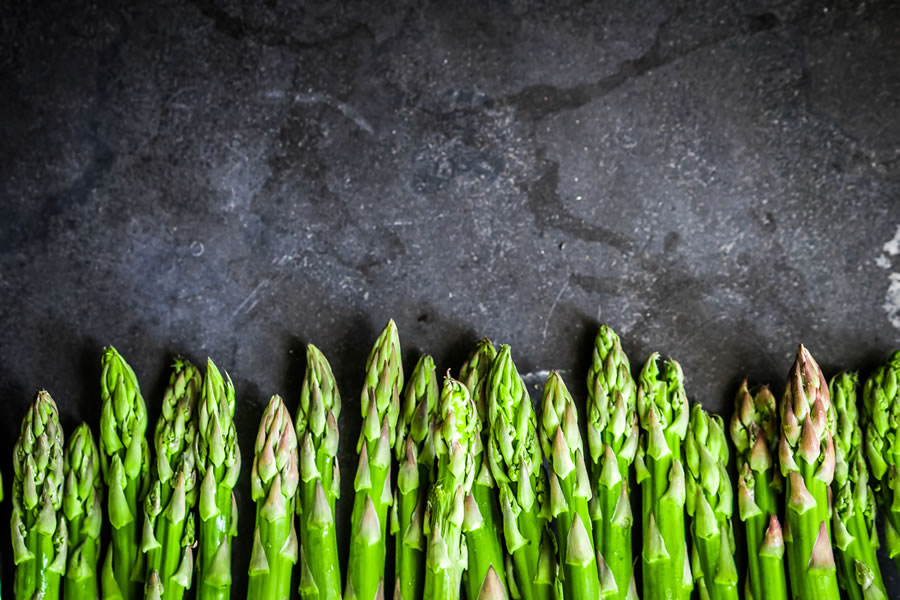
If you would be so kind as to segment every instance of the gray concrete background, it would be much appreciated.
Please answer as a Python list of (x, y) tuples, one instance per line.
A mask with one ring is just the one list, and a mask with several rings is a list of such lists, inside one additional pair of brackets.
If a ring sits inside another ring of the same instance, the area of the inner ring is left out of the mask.
[[(305, 344), (313, 341), (331, 358), (344, 395), (341, 455), (346, 473), (353, 473), (363, 363), (371, 343), (389, 316), (397, 320), (409, 368), (421, 352), (433, 353), (441, 369), (455, 368), (481, 335), (512, 346), (521, 371), (537, 384), (544, 370), (558, 367), (580, 397), (595, 327), (605, 321), (619, 331), (635, 366), (655, 349), (682, 362), (691, 398), (729, 417), (732, 396), (742, 375), (781, 389), (798, 342), (805, 342), (827, 371), (873, 368), (900, 340), (900, 11), (896, 2), (577, 2), (347, 3), (326, 8), (278, 0), (253, 5), (223, 0), (197, 0), (187, 3), (17, 3), (0, 10), (0, 388), (4, 407), (0, 451), (8, 457), (21, 414), (37, 387), (47, 387), (57, 400), (66, 426), (99, 421), (99, 357), (103, 344), (116, 344), (137, 370), (154, 420), (171, 356), (180, 352), (199, 362), (210, 356), (235, 377), (240, 431), (247, 462), (241, 482), (241, 541), (253, 535), (248, 477), (253, 435), (264, 404), (276, 391), (296, 406)], [(236, 593), (242, 595), (248, 550), (235, 556)], [(353, 477), (347, 476), (344, 505), (348, 517)], [(893, 565), (884, 568), (899, 596)]]

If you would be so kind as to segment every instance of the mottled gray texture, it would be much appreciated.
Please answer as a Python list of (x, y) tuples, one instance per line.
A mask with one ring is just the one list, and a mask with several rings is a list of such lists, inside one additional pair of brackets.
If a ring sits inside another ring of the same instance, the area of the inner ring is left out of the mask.
[[(740, 376), (781, 388), (798, 342), (807, 344), (829, 374), (841, 367), (871, 369), (900, 339), (885, 305), (891, 272), (900, 272), (900, 258), (883, 249), (900, 224), (900, 9), (895, 2), (743, 2), (482, 2), (410, 4), (362, 2), (324, 9), (278, 0), (251, 6), (234, 0), (198, 0), (110, 8), (109, 3), (13, 3), (0, 15), (0, 290), (0, 391), (5, 402), (2, 455), (7, 457), (24, 407), (37, 387), (47, 387), (59, 403), (67, 428), (84, 419), (98, 423), (98, 362), (102, 344), (114, 343), (135, 366), (155, 420), (170, 354), (181, 351), (199, 362), (210, 354), (237, 384), (239, 432), (247, 459), (240, 489), (242, 541), (250, 540), (249, 455), (259, 416), (269, 395), (279, 392), (296, 405), (305, 343), (315, 342), (332, 361), (344, 394), (341, 457), (345, 471), (343, 515), (349, 514), (363, 362), (376, 333), (389, 317), (396, 318), (410, 368), (420, 351), (432, 352), (440, 368), (456, 367), (480, 335), (511, 344), (522, 372), (561, 368), (579, 396), (596, 324), (607, 321), (619, 331), (636, 366), (656, 349), (682, 362), (691, 397), (727, 415)], [(238, 550), (234, 573), (242, 595), (249, 552)]]

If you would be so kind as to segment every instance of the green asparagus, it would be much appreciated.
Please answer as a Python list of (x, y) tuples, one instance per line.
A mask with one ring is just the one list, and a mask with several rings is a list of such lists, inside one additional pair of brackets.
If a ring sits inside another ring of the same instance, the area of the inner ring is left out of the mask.
[(824, 600), (837, 600), (839, 596), (834, 557), (831, 544), (828, 487), (832, 481), (835, 468), (835, 450), (832, 435), (834, 424), (830, 397), (826, 381), (818, 365), (806, 348), (801, 345), (789, 376), (781, 406), (781, 420), (782, 434), (779, 447), (779, 461), (786, 484), (786, 528), (784, 535), (786, 545), (792, 598)]
[(224, 378), (212, 360), (208, 360), (196, 417), (195, 456), (200, 485), (198, 502), (199, 526), (199, 538), (197, 562), (198, 579), (197, 600), (226, 600), (230, 599), (231, 575), (231, 553), (232, 539), (237, 533), (238, 512), (233, 490), (240, 474), (241, 456), (234, 424), (235, 398), (234, 387), (227, 372)]
[(544, 454), (551, 462), (549, 502), (552, 516), (556, 519), (564, 593), (564, 598), (599, 598), (600, 588), (592, 528), (588, 505), (592, 497), (591, 486), (583, 454), (583, 446), (573, 400), (559, 372), (553, 371), (548, 378), (543, 391), (541, 441)]
[[(487, 427), (482, 427), (478, 438), (473, 447), (476, 477), (470, 493), (466, 497), (463, 527), (466, 537), (468, 556), (468, 567), (462, 578), (467, 598), (479, 598), (482, 592), (490, 593), (491, 597), (498, 598), (497, 594), (506, 595), (505, 553), (503, 548), (499, 525), (501, 518), (496, 500), (496, 486), (488, 463), (485, 459), (485, 448), (487, 444)], [(480, 423), (487, 424), (486, 387), (492, 362), (496, 356), (496, 351), (489, 340), (483, 338), (476, 346), (460, 371), (460, 380), (464, 382), (475, 405)], [(487, 581), (488, 573), (492, 573), (495, 580)]]
[(737, 450), (738, 474), (738, 499), (739, 515), (745, 525), (748, 565), (744, 596), (748, 600), (787, 600), (787, 589), (783, 557), (785, 551), (782, 527), (778, 517), (780, 495), (783, 491), (783, 481), (772, 460), (778, 446), (779, 426), (775, 398), (766, 386), (761, 388), (752, 396), (744, 379), (735, 399), (735, 410), (731, 423), (731, 438)]
[(865, 383), (863, 396), (866, 422), (865, 437), (866, 453), (874, 480), (873, 485), (877, 502), (884, 518), (885, 544), (888, 554), (900, 569), (900, 384), (900, 351), (894, 351), (885, 362)]
[(140, 532), (137, 526), (141, 517), (141, 504), (146, 494), (149, 483), (149, 448), (145, 435), (147, 424), (147, 410), (134, 372), (117, 351), (111, 346), (106, 348), (102, 361), (101, 394), (102, 402), (100, 424), (99, 446), (102, 471), (107, 488), (108, 517), (112, 530), (110, 543), (101, 572), (102, 597), (106, 600), (135, 600), (141, 597), (144, 572), (143, 556), (140, 550)]
[(642, 489), (642, 509), (643, 543), (642, 555), (644, 600), (666, 600), (689, 599), (693, 585), (685, 535), (685, 502), (686, 496), (682, 446), (689, 424), (689, 409), (680, 365), (674, 359), (667, 359), (659, 370), (658, 354), (654, 353), (649, 358), (640, 375), (636, 401), (641, 426), (644, 431), (635, 461), (636, 478)]
[(339, 442), (338, 419), (341, 408), (341, 398), (330, 365), (318, 348), (311, 344), (307, 346), (306, 359), (307, 367), (302, 386), (295, 427), (299, 442), (300, 482), (297, 506), (300, 525), (300, 595), (305, 600), (341, 600), (341, 577), (336, 536), (335, 503), (340, 494), (340, 474), (337, 456)]
[(869, 485), (869, 476), (862, 446), (862, 433), (859, 427), (857, 404), (858, 375), (844, 372), (833, 377), (828, 388), (837, 416), (834, 435), (835, 461), (834, 480), (832, 486), (834, 539), (838, 560), (838, 582), (851, 600), (865, 600), (886, 599), (887, 595), (877, 558), (878, 539), (875, 529), (875, 496)]
[(381, 333), (369, 355), (366, 367), (366, 376), (360, 403), (363, 425), (357, 447), (359, 459), (354, 485), (355, 494), (351, 522), (351, 544), (344, 596), (345, 600), (373, 600), (377, 597), (383, 597), (388, 509), (392, 502), (391, 477), (391, 452), (395, 439), (400, 407), (399, 395), (404, 383), (398, 332), (392, 319)]
[(251, 475), (251, 495), (257, 506), (255, 527), (249, 569), (248, 599), (287, 600), (291, 595), (291, 579), (293, 566), (298, 560), (298, 541), (294, 521), (296, 497), (300, 476), (297, 438), (291, 417), (280, 396), (275, 395), (271, 399), (262, 418), (255, 444), (255, 452)]
[(100, 535), (103, 518), (102, 509), (102, 485), (99, 453), (90, 428), (86, 423), (81, 423), (69, 438), (64, 455), (64, 484), (62, 505), (68, 532), (68, 562), (64, 583), (64, 599), (69, 600), (96, 600), (98, 596), (97, 568), (100, 548)]
[(689, 427), (684, 446), (685, 462), (687, 468), (686, 491), (686, 508), (691, 517), (692, 551), (692, 572), (695, 584), (700, 588), (700, 597), (712, 600), (738, 600), (738, 576), (734, 559), (735, 545), (732, 521), (733, 507), (733, 492), (727, 469), (729, 453), (723, 420), (720, 416), (708, 414), (700, 405), (695, 404), (691, 410)]
[(66, 523), (62, 509), (64, 473), (63, 434), (56, 405), (48, 392), (41, 390), (28, 410), (22, 422), (19, 437), (14, 446), (13, 457), (14, 477), (12, 488), (11, 536), (15, 569), (14, 598), (25, 600), (40, 599), (59, 599), (61, 578), (65, 574), (68, 548)]
[(194, 365), (185, 359), (177, 358), (174, 363), (173, 369), (162, 403), (161, 413), (156, 425), (154, 440), (156, 455), (152, 471), (150, 490), (145, 499), (143, 532), (141, 550), (146, 554), (146, 571), (145, 600), (181, 600), (191, 585), (193, 572), (194, 521), (193, 510), (196, 501), (197, 478), (194, 441), (196, 434), (195, 410), (202, 387), (202, 375)]
[(546, 483), (534, 409), (526, 388), (513, 363), (509, 346), (503, 345), (494, 360), (487, 386), (487, 403), (489, 438), (488, 447), (488, 459), (492, 474), (499, 489), (499, 502), (503, 518), (504, 536), (507, 550), (512, 557), (512, 571), (507, 571), (508, 583), (512, 597), (527, 600), (546, 600), (554, 597), (557, 578), (555, 554), (548, 528), (549, 512), (545, 496)]
[(631, 374), (631, 367), (617, 334), (606, 325), (602, 325), (596, 337), (587, 381), (588, 393), (588, 411), (587, 430), (591, 464), (593, 497), (590, 504), (590, 509), (603, 597), (612, 600), (636, 600), (637, 596), (632, 563), (632, 530), (633, 518), (630, 493), (630, 472), (638, 448), (639, 432), (636, 408), (636, 386)]
[(465, 516), (465, 497), (469, 493), (475, 477), (475, 462), (473, 448), (479, 438), (480, 425), (475, 406), (464, 384), (447, 376), (445, 380), (434, 424), (434, 444), (437, 466), (435, 481), (430, 493), (425, 520), (425, 534), (427, 543), (424, 597), (433, 600), (459, 600), (462, 574), (467, 562), (467, 551), (462, 529)]
[(425, 354), (420, 359), (407, 383), (402, 404), (394, 450), (399, 465), (396, 489), (391, 514), (391, 531), (395, 538), (395, 600), (414, 600), (422, 597), (425, 580), (425, 540), (423, 532), (423, 521), (428, 492), (431, 486), (435, 458), (431, 428), (432, 420), (439, 394), (433, 358)]

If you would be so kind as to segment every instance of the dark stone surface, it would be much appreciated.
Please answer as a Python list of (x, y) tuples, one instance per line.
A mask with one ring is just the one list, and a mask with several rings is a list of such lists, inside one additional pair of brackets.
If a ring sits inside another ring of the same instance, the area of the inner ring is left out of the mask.
[[(397, 320), (409, 367), (422, 350), (433, 353), (441, 369), (456, 368), (478, 336), (512, 344), (520, 368), (536, 384), (545, 369), (561, 368), (579, 396), (596, 324), (607, 321), (620, 332), (635, 365), (656, 349), (682, 362), (692, 398), (728, 416), (738, 379), (774, 383), (779, 393), (798, 341), (806, 343), (830, 374), (841, 368), (871, 369), (900, 339), (900, 257), (889, 243), (900, 223), (900, 10), (894, 2), (662, 2), (351, 3), (325, 8), (278, 0), (253, 5), (227, 0), (196, 0), (191, 3), (7, 3), (0, 13), (0, 337), (3, 455), (8, 457), (23, 409), (38, 387), (47, 387), (58, 401), (66, 427), (98, 420), (98, 360), (103, 344), (115, 344), (136, 367), (154, 420), (169, 360), (177, 352), (202, 362), (209, 355), (233, 375), (238, 391), (239, 434), (247, 458), (240, 488), (242, 542), (235, 561), (236, 597), (242, 597), (253, 517), (248, 481), (253, 435), (266, 400), (276, 391), (296, 405), (305, 343), (314, 342), (330, 357), (343, 390), (344, 516), (349, 516), (362, 368), (369, 346), (388, 317)], [(893, 565), (885, 563), (885, 574), (900, 595)]]

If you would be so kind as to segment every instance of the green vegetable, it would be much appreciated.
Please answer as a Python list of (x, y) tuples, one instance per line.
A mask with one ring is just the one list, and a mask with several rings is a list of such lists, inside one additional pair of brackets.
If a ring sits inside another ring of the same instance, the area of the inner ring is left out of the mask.
[(549, 457), (551, 466), (549, 500), (551, 515), (556, 519), (563, 578), (564, 598), (599, 598), (600, 586), (593, 536), (593, 530), (588, 507), (592, 495), (591, 486), (584, 459), (582, 441), (573, 400), (558, 372), (552, 371), (548, 378), (543, 390), (541, 439), (544, 455)]
[(649, 358), (640, 375), (636, 400), (641, 427), (644, 431), (635, 461), (637, 480), (642, 490), (642, 530), (643, 600), (664, 600), (689, 599), (693, 585), (685, 535), (685, 501), (686, 497), (682, 447), (689, 423), (689, 409), (680, 365), (673, 359), (664, 360), (661, 371), (658, 364), (658, 354), (654, 353)]
[(238, 512), (233, 490), (239, 477), (241, 466), (241, 455), (233, 420), (235, 409), (235, 392), (230, 378), (226, 373), (224, 378), (212, 360), (208, 360), (197, 412), (197, 433), (195, 437), (196, 464), (200, 485), (197, 505), (199, 517), (199, 538), (197, 562), (197, 600), (229, 600), (232, 580), (231, 571), (231, 555), (232, 539), (237, 533)]
[(385, 568), (388, 507), (392, 504), (391, 476), (391, 452), (395, 439), (400, 406), (399, 394), (404, 382), (399, 339), (395, 323), (391, 320), (381, 333), (367, 360), (365, 381), (360, 402), (363, 425), (357, 448), (360, 457), (354, 482), (355, 495), (351, 521), (351, 543), (347, 578), (344, 596), (345, 600), (372, 600), (383, 595), (383, 581)]
[(111, 346), (106, 348), (102, 361), (101, 391), (102, 405), (101, 411), (99, 445), (102, 471), (107, 488), (108, 517), (111, 527), (111, 540), (101, 572), (102, 597), (106, 600), (135, 600), (142, 597), (142, 583), (144, 575), (143, 555), (140, 551), (140, 533), (138, 527), (141, 517), (140, 509), (149, 484), (149, 449), (145, 434), (147, 426), (147, 410), (134, 372), (117, 351)]
[(68, 561), (64, 583), (64, 597), (68, 600), (96, 600), (98, 596), (97, 568), (100, 548), (100, 535), (103, 518), (102, 505), (103, 488), (100, 473), (100, 462), (99, 453), (90, 428), (86, 423), (81, 423), (69, 438), (64, 455), (64, 480), (62, 505), (68, 533)]
[(194, 518), (192, 511), (196, 501), (197, 478), (194, 440), (196, 433), (195, 410), (202, 386), (202, 376), (197, 368), (187, 360), (177, 358), (163, 399), (160, 417), (155, 428), (154, 443), (156, 452), (150, 489), (145, 499), (143, 532), (141, 549), (146, 555), (146, 578), (145, 596), (146, 600), (181, 600), (191, 585), (193, 572)]
[(747, 600), (787, 600), (787, 589), (783, 557), (785, 549), (782, 527), (778, 517), (779, 503), (783, 488), (783, 481), (773, 462), (779, 439), (779, 426), (775, 398), (767, 387), (761, 387), (753, 397), (750, 393), (745, 379), (735, 398), (735, 411), (730, 426), (731, 438), (737, 450), (739, 515), (745, 526), (748, 560), (748, 569), (744, 595)]
[(499, 489), (499, 501), (503, 518), (504, 536), (507, 550), (512, 557), (512, 570), (507, 570), (508, 583), (512, 597), (527, 600), (545, 600), (554, 597), (557, 574), (556, 556), (548, 526), (549, 512), (545, 497), (546, 483), (542, 463), (541, 449), (536, 430), (536, 418), (532, 402), (512, 360), (509, 346), (503, 345), (494, 360), (487, 388), (488, 427), (489, 431), (488, 458), (492, 474)]
[(61, 509), (64, 477), (63, 434), (56, 405), (48, 392), (42, 390), (28, 409), (22, 422), (19, 437), (14, 446), (13, 455), (14, 478), (12, 488), (11, 536), (15, 571), (14, 594), (17, 599), (59, 599), (61, 578), (65, 574), (68, 548), (66, 522)]
[(857, 405), (858, 378), (856, 374), (842, 373), (832, 378), (829, 389), (837, 417), (834, 438), (836, 464), (832, 486), (834, 543), (838, 557), (838, 582), (851, 600), (886, 599), (887, 595), (877, 558), (878, 539), (875, 529), (875, 504), (874, 493), (869, 485), (869, 476), (862, 445), (862, 433), (859, 427)]
[(700, 405), (694, 405), (691, 410), (691, 416), (684, 449), (687, 468), (686, 491), (686, 508), (691, 517), (692, 549), (692, 572), (694, 580), (700, 591), (700, 597), (712, 600), (738, 600), (738, 576), (734, 559), (735, 545), (732, 521), (733, 505), (733, 490), (726, 467), (729, 459), (728, 445), (721, 416), (708, 414)]
[(255, 452), (251, 475), (252, 497), (257, 505), (255, 526), (249, 570), (248, 598), (256, 599), (287, 600), (291, 595), (292, 569), (298, 558), (298, 540), (294, 523), (296, 497), (300, 476), (297, 438), (291, 417), (280, 396), (275, 395), (271, 399), (262, 418), (255, 444)]
[[(479, 438), (474, 445), (476, 478), (465, 500), (465, 515), (463, 524), (468, 554), (468, 567), (462, 578), (467, 598), (478, 598), (483, 592), (491, 598), (506, 597), (505, 553), (500, 530), (501, 518), (496, 500), (496, 486), (484, 451), (488, 441), (488, 427), (481, 427)], [(486, 404), (486, 386), (496, 351), (489, 340), (483, 339), (478, 343), (460, 371), (460, 380), (464, 382), (475, 405), (480, 423), (485, 425), (488, 420)]]
[(430, 493), (426, 518), (425, 536), (428, 541), (425, 576), (424, 597), (433, 600), (458, 600), (460, 596), (460, 586), (463, 571), (466, 567), (467, 551), (462, 529), (465, 516), (465, 497), (469, 493), (475, 477), (475, 459), (472, 449), (479, 439), (480, 426), (475, 406), (464, 384), (449, 377), (445, 379), (434, 426), (434, 445), (437, 462), (437, 472), (435, 482)]
[(831, 545), (828, 488), (832, 481), (835, 468), (835, 450), (832, 437), (834, 414), (826, 381), (818, 365), (806, 348), (801, 345), (789, 376), (781, 406), (781, 419), (782, 433), (779, 449), (780, 470), (786, 481), (786, 529), (784, 534), (787, 550), (789, 575), (792, 597), (820, 600), (838, 600), (839, 595), (834, 558)]
[(590, 509), (603, 597), (616, 600), (637, 599), (637, 593), (633, 573), (632, 540), (633, 518), (629, 484), (632, 465), (638, 448), (639, 437), (638, 418), (636, 408), (636, 388), (628, 358), (622, 349), (618, 335), (606, 325), (601, 325), (595, 340), (591, 366), (588, 374), (587, 429), (591, 465), (593, 497), (590, 504)]
[(391, 515), (391, 531), (395, 538), (395, 585), (394, 598), (412, 600), (422, 597), (425, 580), (425, 540), (423, 532), (423, 522), (428, 493), (430, 489), (435, 459), (431, 425), (439, 394), (434, 362), (431, 356), (426, 355), (421, 357), (406, 385), (401, 411), (394, 450), (399, 465), (397, 483)]
[(300, 482), (297, 506), (300, 525), (300, 593), (302, 598), (310, 600), (341, 600), (341, 577), (337, 545), (335, 519), (335, 503), (340, 493), (340, 475), (337, 456), (339, 442), (338, 419), (341, 408), (341, 399), (330, 365), (324, 355), (311, 343), (307, 348), (306, 357), (307, 367), (301, 390), (301, 395), (296, 417), (296, 430), (300, 446)]

